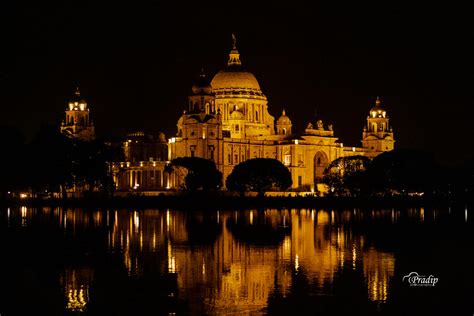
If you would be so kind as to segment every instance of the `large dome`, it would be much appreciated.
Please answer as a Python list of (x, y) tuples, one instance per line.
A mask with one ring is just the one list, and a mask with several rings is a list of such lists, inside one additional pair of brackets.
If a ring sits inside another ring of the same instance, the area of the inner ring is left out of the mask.
[(240, 55), (236, 48), (234, 42), (234, 46), (229, 55), (229, 58), (227, 66), (224, 70), (219, 71), (214, 77), (211, 82), (212, 90), (216, 93), (216, 97), (227, 95), (234, 95), (249, 94), (259, 98), (265, 98), (260, 88), (260, 86), (255, 76), (241, 67)]
[(241, 70), (240, 67), (230, 67), (227, 69), (221, 70), (216, 74), (211, 82), (211, 85), (214, 90), (223, 89), (250, 90), (261, 91), (259, 84), (256, 78), (252, 73)]

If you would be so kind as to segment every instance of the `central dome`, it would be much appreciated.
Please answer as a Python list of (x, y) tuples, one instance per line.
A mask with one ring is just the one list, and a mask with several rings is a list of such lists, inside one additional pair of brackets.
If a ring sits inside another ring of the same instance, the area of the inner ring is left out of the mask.
[(240, 55), (235, 46), (235, 41), (234, 46), (229, 55), (229, 59), (226, 68), (218, 72), (211, 81), (212, 90), (216, 93), (216, 98), (225, 95), (234, 95), (249, 94), (259, 98), (264, 97), (259, 84), (255, 76), (241, 67)]
[(259, 84), (256, 78), (252, 73), (244, 71), (238, 67), (234, 66), (220, 71), (216, 74), (211, 82), (211, 85), (214, 90), (225, 89), (248, 90), (252, 90), (261, 91)]

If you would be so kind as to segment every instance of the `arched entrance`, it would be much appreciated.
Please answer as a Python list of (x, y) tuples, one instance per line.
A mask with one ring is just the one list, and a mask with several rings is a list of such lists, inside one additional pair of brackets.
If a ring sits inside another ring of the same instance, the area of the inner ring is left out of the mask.
[(314, 183), (316, 184), (321, 182), (325, 168), (329, 165), (329, 160), (327, 156), (324, 152), (319, 151), (315, 154), (314, 161)]

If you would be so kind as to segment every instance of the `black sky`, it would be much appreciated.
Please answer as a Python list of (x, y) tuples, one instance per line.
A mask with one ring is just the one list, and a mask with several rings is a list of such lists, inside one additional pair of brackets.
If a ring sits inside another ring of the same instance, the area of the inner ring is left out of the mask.
[(243, 64), (256, 75), (269, 101), (270, 112), (277, 118), (284, 107), (298, 130), (302, 130), (309, 120), (314, 121), (314, 110), (324, 122), (334, 124), (336, 134), (345, 145), (358, 146), (367, 114), (376, 96), (380, 95), (391, 117), (398, 146), (434, 151), (442, 162), (453, 163), (473, 156), (472, 90), (473, 78), (472, 58), (473, 28), (466, 8), (431, 3), (414, 5), (397, 1), (355, 2), (351, 4), (330, 1), (305, 3), (300, 1), (274, 2), (243, 1), (197, 2), (131, 1), (127, 3), (90, 1), (64, 1), (60, 3), (32, 1), (16, 1), (0, 8), (1, 45), (0, 92), (2, 110), (0, 125), (15, 125), (31, 138), (42, 123), (60, 123), (69, 96), (73, 93), (75, 84), (79, 83), (84, 96), (88, 99), (99, 136), (118, 136), (132, 130), (166, 131), (170, 138), (175, 132), (175, 124), (185, 105), (192, 81), (202, 66), (210, 77), (225, 66), (231, 43), (231, 32), (236, 33)]

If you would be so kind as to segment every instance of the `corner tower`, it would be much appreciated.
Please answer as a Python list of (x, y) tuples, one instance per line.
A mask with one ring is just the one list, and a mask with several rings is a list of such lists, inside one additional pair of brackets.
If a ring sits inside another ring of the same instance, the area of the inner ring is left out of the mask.
[(380, 97), (377, 97), (375, 104), (371, 109), (367, 118), (367, 125), (363, 128), (362, 142), (362, 146), (366, 151), (368, 157), (374, 157), (383, 152), (394, 150), (394, 135), (392, 127), (389, 124), (389, 118), (385, 109), (381, 105)]
[(60, 128), (60, 132), (71, 138), (77, 139), (83, 141), (90, 141), (95, 139), (95, 129), (92, 121), (90, 118), (90, 112), (86, 101), (81, 96), (80, 92), (79, 87), (76, 87), (76, 90), (68, 105), (68, 107), (65, 112), (65, 120), (63, 120)]

